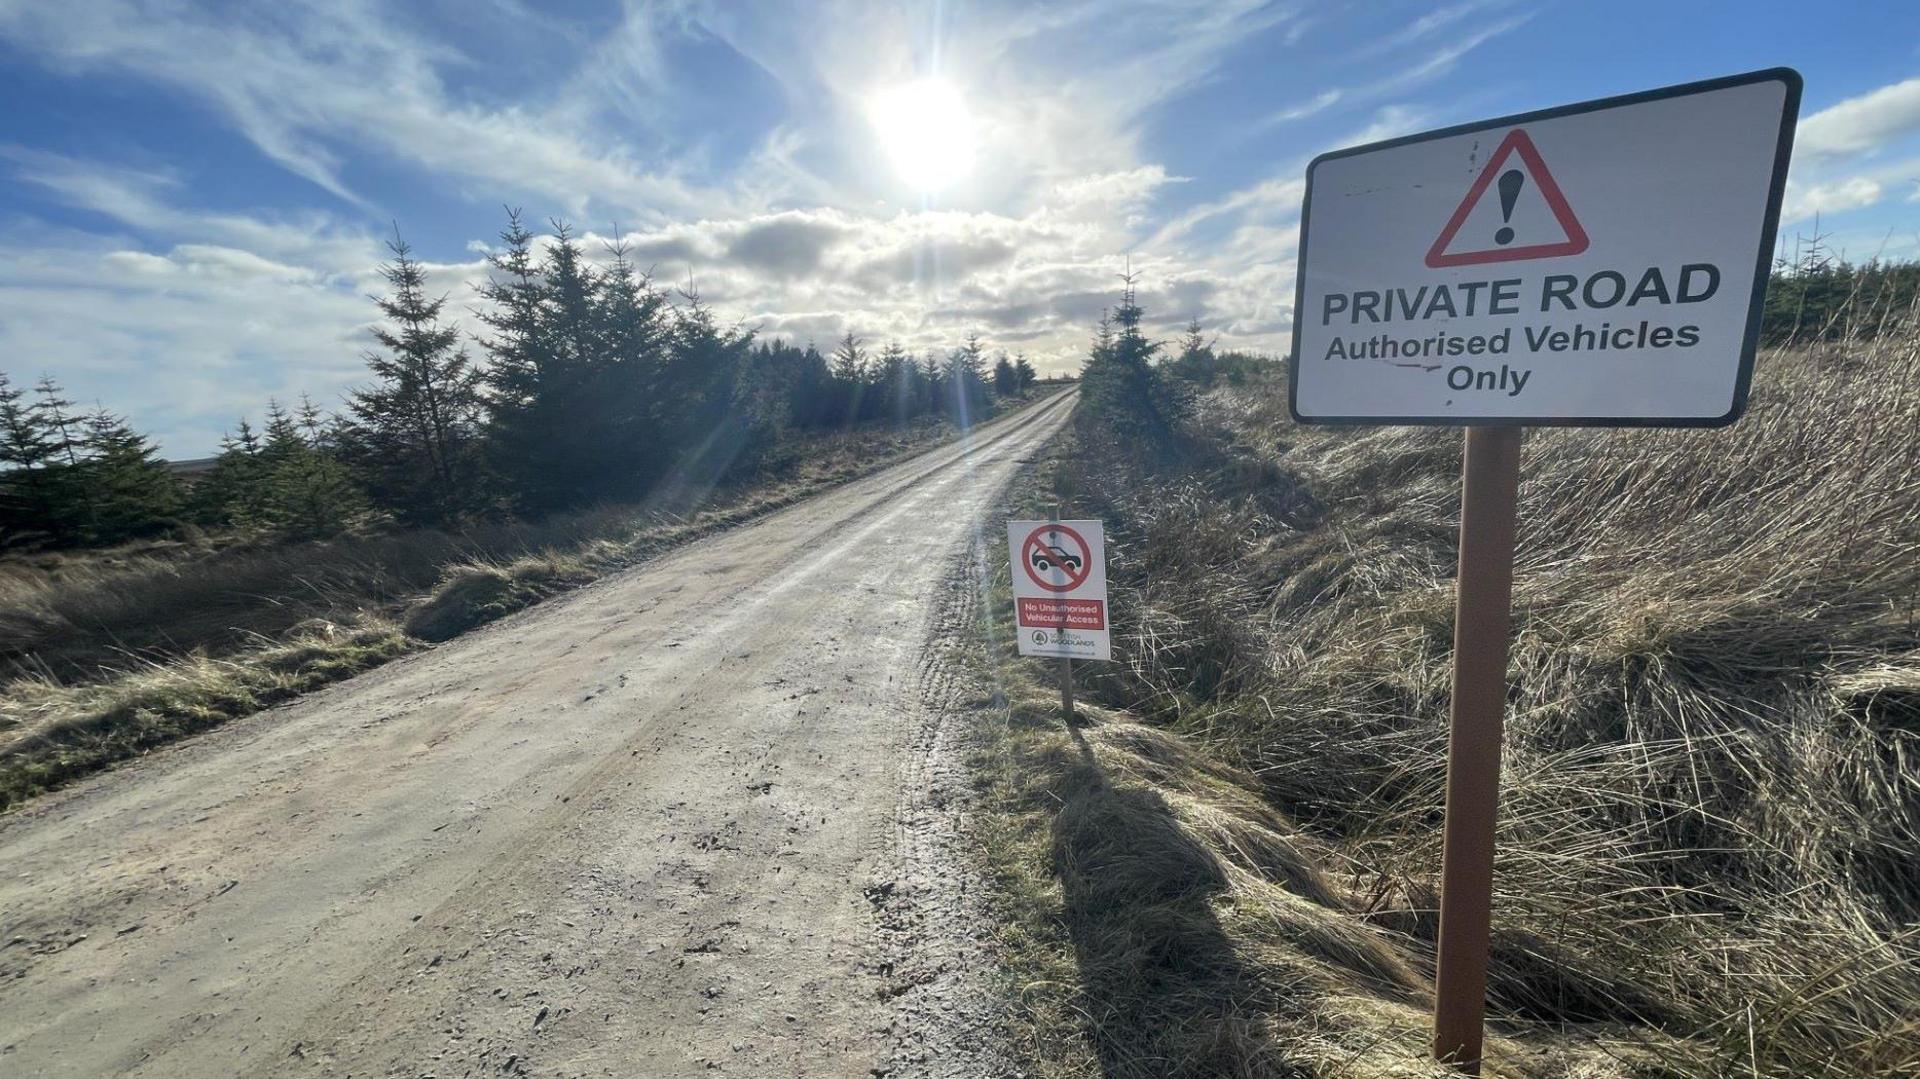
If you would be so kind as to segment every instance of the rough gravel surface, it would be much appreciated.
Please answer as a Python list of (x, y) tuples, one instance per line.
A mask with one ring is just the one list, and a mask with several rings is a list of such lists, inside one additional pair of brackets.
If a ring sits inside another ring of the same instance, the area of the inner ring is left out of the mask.
[(980, 888), (960, 854), (967, 787), (955, 743), (970, 696), (951, 649), (973, 616), (967, 552), (1000, 534), (982, 515), (1019, 466), (1066, 420), (1072, 393), (980, 429), (975, 435), (423, 653), (72, 786), (0, 819), (0, 1073), (9, 1076), (988, 1076), (1008, 1073), (996, 1046)]

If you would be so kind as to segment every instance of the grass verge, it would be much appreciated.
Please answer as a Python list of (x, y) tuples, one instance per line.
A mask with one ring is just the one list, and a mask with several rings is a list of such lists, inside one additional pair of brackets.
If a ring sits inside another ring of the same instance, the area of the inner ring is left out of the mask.
[[(1920, 1074), (1920, 655), (1920, 334), (1762, 357), (1752, 413), (1727, 432), (1552, 431), (1530, 434), (1525, 454), (1489, 1012), (1489, 1075), (1809, 1078)], [(1437, 886), (1459, 455), (1457, 431), (1309, 430), (1288, 421), (1278, 376), (1201, 397), (1192, 420), (1200, 445), (1161, 455), (1116, 448), (1083, 406), (1076, 439), (1047, 463), (1014, 510), (1054, 504), (1107, 521), (1117, 662), (1081, 668), (1091, 725), (1064, 729), (1043, 673), (986, 644), (979, 660), (1007, 701), (987, 722), (977, 769), (987, 797), (976, 834), (1001, 898), (1016, 1040), (1039, 1076), (1424, 1076)], [(998, 593), (984, 635), (1009, 619)]]
[(19, 561), (0, 566), (0, 671), (13, 675), (0, 689), (0, 810), (83, 775), (477, 627), (713, 532), (756, 519), (956, 438), (952, 425), (928, 422), (902, 430), (861, 430), (819, 439), (794, 454), (796, 466), (774, 479), (743, 487), (673, 492), (669, 501), (699, 508), (609, 507), (537, 521), (488, 524), (457, 534), (429, 530), (290, 545), (212, 549), (179, 548)]

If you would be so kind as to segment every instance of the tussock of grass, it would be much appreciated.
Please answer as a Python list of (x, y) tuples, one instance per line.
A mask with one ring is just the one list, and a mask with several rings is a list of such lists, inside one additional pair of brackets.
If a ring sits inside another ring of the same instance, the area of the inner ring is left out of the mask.
[[(1424, 1061), (1432, 972), (1420, 936), (1373, 914), (1379, 896), (1344, 876), (1341, 855), (1257, 798), (1255, 778), (1229, 770), (1180, 738), (1099, 708), (1081, 729), (1066, 728), (1046, 691), (1010, 672), (1015, 701), (994, 718), (996, 729), (974, 764), (987, 792), (989, 812), (980, 827), (986, 859), (1005, 913), (1002, 947), (1016, 1007), (1015, 1031), (1038, 1075), (1137, 1078), (1173, 1076), (1441, 1075)], [(1494, 1037), (1490, 1074), (1625, 1075), (1621, 1060), (1653, 1059), (1651, 1047), (1608, 1035), (1611, 1046), (1528, 1030), (1523, 1037)]]
[[(1490, 1004), (1495, 1073), (1896, 1077), (1920, 1073), (1920, 616), (1920, 334), (1762, 357), (1751, 413), (1725, 432), (1540, 430), (1525, 448)], [(1087, 979), (1081, 954), (1048, 983), (1074, 987), (1040, 1023), (1075, 1015), (1096, 1053), (1054, 1074), (1154, 1074), (1151, 1062), (1224, 1051), (1184, 1074), (1420, 1074), (1425, 1008), (1393, 971), (1430, 974), (1440, 836), (1459, 460), (1457, 430), (1302, 430), (1286, 420), (1283, 380), (1205, 396), (1195, 427), (1215, 433), (1211, 452), (1178, 464), (1084, 467), (1070, 451), (1056, 459), (1045, 496), (1108, 522), (1119, 662), (1085, 669), (1084, 692), (1130, 718), (1087, 732), (1096, 760), (1153, 796), (1225, 876), (1201, 889), (1238, 967), (1148, 1031), (1141, 991), (1122, 978)], [(1018, 793), (1072, 758), (1015, 751), (1001, 767), (1010, 820), (988, 842), (1008, 868), (1069, 878), (1006, 836), (1021, 828), (1061, 829), (1068, 812), (1052, 797), (1024, 801)], [(1254, 845), (1226, 825), (1249, 797), (1283, 823), (1277, 831), (1330, 891), (1242, 868)], [(1187, 748), (1186, 764), (1161, 768), (1106, 741), (1135, 720)], [(1149, 923), (1169, 901), (1130, 887), (1106, 896)], [(1313, 938), (1299, 929), (1302, 906), (1362, 934)], [(1372, 970), (1336, 945), (1361, 939), (1397, 960)], [(1214, 978), (1214, 959), (1191, 971), (1176, 960), (1157, 979)], [(1085, 949), (1065, 888), (1053, 915)], [(1236, 776), (1222, 793), (1216, 766)]]
[(378, 619), (351, 626), (314, 623), (299, 626), (287, 640), (262, 646), (229, 660), (192, 655), (164, 664), (144, 666), (108, 682), (69, 687), (41, 677), (11, 682), (0, 713), (0, 809), (73, 778), (385, 662), (418, 647), (393, 624)]
[[(451, 568), (430, 597), (410, 609), (403, 624), (408, 635), (430, 642), (445, 641), (476, 626), (526, 607), (556, 592), (591, 581), (598, 575), (591, 554), (566, 556), (550, 553), (501, 564), (473, 562)], [(618, 558), (618, 547), (599, 553), (610, 563)]]

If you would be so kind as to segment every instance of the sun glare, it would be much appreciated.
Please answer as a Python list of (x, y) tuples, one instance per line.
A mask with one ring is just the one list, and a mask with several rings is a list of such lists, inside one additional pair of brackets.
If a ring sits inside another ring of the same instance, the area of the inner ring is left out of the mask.
[(887, 89), (870, 99), (869, 114), (883, 149), (902, 179), (924, 194), (938, 192), (965, 178), (973, 166), (973, 120), (962, 97), (953, 86), (939, 79), (925, 79)]

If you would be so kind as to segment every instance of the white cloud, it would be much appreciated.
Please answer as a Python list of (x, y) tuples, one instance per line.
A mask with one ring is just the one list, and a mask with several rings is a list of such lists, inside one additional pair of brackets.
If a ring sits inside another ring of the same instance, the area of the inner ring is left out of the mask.
[(1830, 214), (1870, 206), (1880, 201), (1883, 194), (1883, 184), (1868, 176), (1856, 176), (1821, 184), (1803, 185), (1796, 182), (1789, 182), (1782, 211), (1782, 223), (1789, 223), (1811, 218), (1818, 214)]
[(166, 452), (186, 457), (210, 451), (219, 432), (230, 427), (242, 413), (258, 416), (270, 395), (288, 402), (307, 390), (324, 405), (362, 376), (359, 329), (371, 311), (357, 287), (304, 267), (273, 263), (249, 252), (209, 245), (185, 245), (159, 253), (113, 248), (84, 235), (54, 233), (0, 237), (0, 354), (34, 366), (9, 372), (19, 379), (47, 371), (63, 382), (74, 400), (130, 413), (137, 424), (156, 434)]
[(1858, 154), (1876, 149), (1891, 141), (1920, 131), (1920, 77), (1899, 82), (1841, 102), (1800, 120), (1795, 142), (1796, 155), (1804, 157), (1822, 157)]
[(1288, 169), (1280, 175), (1232, 193), (1222, 199), (1192, 207), (1169, 221), (1143, 246), (1149, 249), (1161, 249), (1183, 238), (1202, 223), (1226, 215), (1264, 216), (1274, 214), (1297, 216), (1305, 193), (1305, 181), (1298, 174), (1305, 172), (1303, 163), (1300, 169)]
[(565, 112), (543, 115), (518, 108), (494, 108), (452, 97), (436, 72), (436, 64), (460, 60), (443, 47), (415, 39), (357, 0), (299, 3), (201, 13), (177, 5), (127, 0), (106, 0), (84, 5), (17, 4), (0, 8), (0, 35), (50, 65), (74, 74), (106, 72), (145, 79), (199, 98), (284, 168), (351, 203), (366, 204), (344, 176), (343, 155), (371, 149), (419, 168), (487, 183), (494, 191), (539, 193), (581, 214), (592, 201), (626, 213), (720, 202), (714, 192), (697, 191), (680, 177), (645, 171), (621, 142), (602, 146), (567, 125)]
[(1358, 55), (1378, 55), (1413, 43), (1476, 12), (1494, 5), (1501, 0), (1467, 0), (1467, 2), (1437, 8), (1414, 20), (1396, 32), (1383, 36), (1362, 50)]
[(1527, 23), (1535, 13), (1530, 11), (1503, 19), (1476, 30), (1456, 40), (1432, 49), (1426, 53), (1423, 61), (1367, 88), (1366, 92), (1380, 94), (1402, 90), (1449, 72), (1468, 54), (1482, 45)]
[(1321, 112), (1339, 102), (1344, 95), (1340, 89), (1330, 89), (1319, 93), (1303, 102), (1278, 110), (1262, 122), (1262, 126), (1270, 126), (1302, 119)]
[(1427, 110), (1419, 107), (1404, 105), (1387, 105), (1378, 109), (1367, 126), (1335, 142), (1336, 147), (1356, 146), (1386, 140), (1418, 131), (1432, 124), (1432, 114)]

